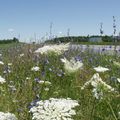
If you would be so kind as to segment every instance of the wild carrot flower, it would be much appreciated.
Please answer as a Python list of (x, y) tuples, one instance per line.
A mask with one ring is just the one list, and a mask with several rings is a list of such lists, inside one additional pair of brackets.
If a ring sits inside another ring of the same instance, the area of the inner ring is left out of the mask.
[(24, 55), (24, 53), (20, 54), (20, 57), (23, 57)]
[(4, 64), (1, 60), (0, 63), (1, 65), (5, 65)]
[(7, 112), (9, 113), (0, 112), (0, 120), (18, 120), (14, 114)]
[(11, 66), (12, 64), (13, 63), (8, 63), (8, 66)]
[(94, 68), (96, 71), (97, 72), (104, 72), (109, 70), (110, 69), (103, 67), (99, 66)]
[(37, 66), (33, 67), (30, 69), (33, 71), (39, 71), (40, 68)]
[(47, 54), (49, 52), (54, 52), (58, 54), (59, 54), (63, 53), (61, 52), (64, 51), (68, 50), (69, 46), (69, 43), (67, 44), (53, 45), (47, 45), (40, 48), (35, 51), (35, 53)]
[(36, 105), (37, 106), (32, 107), (30, 110), (31, 113), (32, 111), (33, 115), (32, 119), (35, 120), (73, 120), (72, 117), (74, 115), (76, 115), (76, 113), (74, 109), (72, 109), (79, 105), (77, 101), (76, 100), (72, 100), (68, 98), (69, 99), (61, 99), (51, 98), (48, 100), (44, 100), (44, 101), (42, 100), (37, 102)]
[(0, 83), (2, 84), (6, 82), (5, 79), (0, 76)]
[(30, 77), (26, 77), (26, 80), (30, 80), (31, 78)]
[(51, 85), (51, 82), (47, 81), (39, 80), (38, 84), (39, 83), (40, 84)]
[(110, 85), (107, 84), (103, 81), (102, 80), (98, 73), (94, 74), (92, 78), (87, 82), (82, 86), (84, 87), (81, 87), (82, 90), (86, 88), (85, 87), (89, 85), (90, 83), (93, 88), (92, 92), (93, 92), (95, 98), (98, 99), (102, 99), (104, 92), (107, 92), (105, 91), (110, 92), (114, 91), (114, 87), (113, 89)]
[(117, 78), (117, 80), (120, 84), (120, 78)]
[(65, 58), (60, 60), (64, 63), (64, 67), (66, 71), (70, 73), (75, 72), (79, 69), (83, 67), (83, 63), (81, 61), (77, 61), (73, 58), (69, 61)]

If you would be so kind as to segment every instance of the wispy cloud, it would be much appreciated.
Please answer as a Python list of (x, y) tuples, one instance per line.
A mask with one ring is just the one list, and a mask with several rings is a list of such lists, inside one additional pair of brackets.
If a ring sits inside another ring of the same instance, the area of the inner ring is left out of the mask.
[(13, 32), (16, 31), (12, 28), (9, 28), (8, 30), (9, 32)]

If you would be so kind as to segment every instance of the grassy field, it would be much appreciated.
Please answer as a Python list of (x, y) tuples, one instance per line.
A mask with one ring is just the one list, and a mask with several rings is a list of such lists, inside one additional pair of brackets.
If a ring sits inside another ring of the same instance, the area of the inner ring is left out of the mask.
[[(35, 53), (35, 51), (40, 46), (30, 45), (16, 45), (18, 44), (5, 45), (1, 44), (0, 47), (0, 61), (4, 63), (0, 63), (0, 75), (6, 82), (0, 82), (0, 112), (5, 112), (3, 113), (9, 112), (14, 114), (20, 120), (53, 120), (53, 118), (47, 118), (50, 114), (50, 107), (48, 104), (44, 107), (40, 108), (45, 111), (41, 114), (37, 110), (37, 116), (48, 116), (45, 118), (34, 118), (34, 112), (30, 109), (38, 106), (37, 101), (41, 101), (48, 100), (51, 98), (61, 99), (62, 98), (66, 99), (69, 98), (77, 101), (79, 105), (74, 108), (75, 112), (70, 112), (64, 108), (64, 115), (62, 112), (61, 116), (65, 116), (64, 118), (60, 117), (61, 118), (54, 118), (54, 120), (115, 120), (120, 120), (120, 79), (119, 81), (120, 75), (120, 54), (109, 55), (100, 53), (93, 52), (92, 50), (87, 49), (83, 52), (80, 48), (78, 49), (71, 49), (69, 48), (63, 52), (59, 54), (55, 52), (48, 52), (47, 54)], [(61, 109), (55, 106), (57, 104), (53, 104), (54, 108), (51, 113), (55, 111), (59, 113)], [(104, 71), (93, 69), (99, 66), (109, 69)], [(63, 59), (66, 58), (68, 62), (62, 62), (61, 59)], [(70, 59), (74, 59), (73, 63)], [(66, 106), (67, 109), (71, 106)], [(81, 67), (77, 66), (81, 65)]]

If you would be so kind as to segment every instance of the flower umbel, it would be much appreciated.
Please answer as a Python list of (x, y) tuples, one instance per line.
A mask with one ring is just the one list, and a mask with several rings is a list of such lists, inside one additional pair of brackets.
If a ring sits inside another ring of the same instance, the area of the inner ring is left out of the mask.
[(98, 99), (102, 99), (104, 92), (109, 91), (107, 92), (114, 91), (114, 87), (113, 89), (110, 85), (107, 84), (103, 81), (102, 80), (98, 73), (94, 74), (92, 78), (87, 82), (85, 83), (81, 89), (83, 89), (81, 90), (85, 89), (85, 87), (89, 85), (90, 83), (93, 88), (92, 92), (93, 92), (95, 98)]
[(47, 54), (49, 52), (54, 52), (59, 54), (63, 53), (61, 52), (64, 51), (68, 50), (69, 46), (69, 43), (67, 44), (53, 45), (47, 45), (40, 48), (35, 51), (35, 53)]
[(73, 58), (69, 61), (65, 58), (60, 60), (64, 63), (64, 67), (66, 71), (71, 73), (74, 72), (75, 72), (79, 69), (83, 67), (83, 63), (81, 61), (77, 61)]
[(32, 119), (35, 120), (74, 120), (71, 117), (76, 114), (75, 110), (72, 108), (74, 108), (79, 105), (77, 101), (76, 100), (72, 100), (68, 98), (69, 99), (59, 99), (51, 98), (48, 100), (42, 101), (42, 100), (36, 103), (36, 106), (32, 107), (30, 110), (31, 113), (32, 111), (33, 115)]
[(94, 68), (96, 71), (97, 72), (104, 72), (109, 70), (110, 69), (103, 67), (99, 66)]
[(6, 82), (5, 79), (0, 76), (0, 83), (2, 84)]
[(17, 120), (16, 116), (14, 114), (7, 112), (9, 113), (0, 112), (0, 120)]
[(30, 69), (33, 71), (39, 71), (40, 68), (37, 66), (33, 67)]

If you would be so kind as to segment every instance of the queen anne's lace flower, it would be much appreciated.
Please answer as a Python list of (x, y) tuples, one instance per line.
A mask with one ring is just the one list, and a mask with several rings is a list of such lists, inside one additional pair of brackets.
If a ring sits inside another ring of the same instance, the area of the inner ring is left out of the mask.
[(97, 72), (104, 72), (109, 70), (110, 69), (103, 67), (99, 66), (94, 68), (96, 71)]
[(69, 43), (67, 44), (53, 45), (47, 45), (37, 49), (35, 52), (36, 53), (47, 54), (49, 52), (54, 52), (58, 54), (59, 54), (63, 53), (61, 52), (64, 51), (68, 50), (69, 46)]
[(8, 63), (8, 66), (12, 66), (12, 63)]
[(0, 83), (2, 84), (6, 82), (5, 79), (0, 76)]
[(23, 57), (24, 55), (24, 53), (20, 54), (20, 57)]
[(85, 87), (89, 85), (90, 83), (93, 87), (93, 90), (92, 91), (94, 95), (95, 98), (98, 99), (102, 99), (104, 91), (109, 91), (107, 92), (112, 91), (114, 91), (114, 87), (113, 89), (110, 85), (107, 84), (103, 81), (102, 80), (98, 73), (94, 74), (92, 78), (81, 87), (82, 90), (86, 88)]
[(0, 63), (1, 65), (5, 65), (4, 64), (1, 60)]
[(40, 68), (38, 66), (36, 66), (30, 69), (33, 71), (39, 71)]
[(81, 61), (77, 61), (73, 58), (69, 61), (65, 58), (60, 60), (64, 63), (64, 67), (66, 71), (71, 73), (76, 71), (81, 68), (82, 68), (83, 64)]
[(32, 107), (30, 110), (31, 113), (32, 111), (33, 115), (32, 120), (74, 120), (71, 117), (74, 115), (76, 115), (76, 113), (74, 109), (73, 108), (79, 105), (77, 101), (76, 100), (72, 100), (68, 98), (69, 99), (59, 99), (51, 98), (48, 100), (42, 101), (42, 100), (37, 102), (36, 105), (37, 106)]
[(120, 84), (120, 78), (117, 78), (117, 80)]
[(0, 120), (18, 120), (14, 114), (7, 112), (9, 113), (0, 112)]

